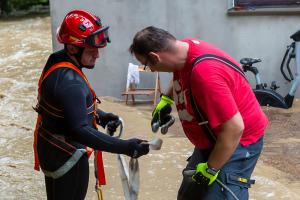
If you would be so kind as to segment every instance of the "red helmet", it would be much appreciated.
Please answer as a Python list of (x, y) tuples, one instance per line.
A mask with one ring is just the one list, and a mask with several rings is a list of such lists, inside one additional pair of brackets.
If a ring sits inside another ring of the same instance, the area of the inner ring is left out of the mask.
[(63, 21), (61, 25), (57, 30), (57, 40), (61, 43), (67, 44), (71, 44), (82, 47), (92, 47), (101, 48), (105, 47), (110, 40), (108, 35), (108, 31), (109, 27), (107, 26), (102, 26), (100, 18), (86, 11), (82, 10), (73, 10), (67, 14)]

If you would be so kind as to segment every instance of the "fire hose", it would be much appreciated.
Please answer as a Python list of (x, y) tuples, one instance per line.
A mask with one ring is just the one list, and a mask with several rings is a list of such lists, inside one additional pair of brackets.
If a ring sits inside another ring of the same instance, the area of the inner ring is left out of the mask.
[[(137, 200), (138, 198), (139, 191), (140, 185), (139, 164), (138, 159), (134, 158), (130, 158), (129, 165), (128, 165), (124, 155), (118, 153), (117, 158), (119, 171), (125, 200)], [(158, 150), (161, 148), (162, 144), (162, 140), (157, 138), (150, 141), (148, 142), (150, 150)], [(123, 136), (124, 122), (121, 118), (119, 118), (120, 122), (121, 122), (119, 126), (119, 133), (114, 137), (120, 138)], [(103, 200), (102, 192), (97, 192), (98, 196), (98, 200)]]

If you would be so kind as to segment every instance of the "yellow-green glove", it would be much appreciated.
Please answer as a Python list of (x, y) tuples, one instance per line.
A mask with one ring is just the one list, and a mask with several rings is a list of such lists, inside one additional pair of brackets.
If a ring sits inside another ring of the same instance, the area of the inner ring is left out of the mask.
[(217, 178), (219, 173), (219, 170), (216, 170), (212, 168), (209, 168), (207, 162), (205, 163), (199, 163), (197, 166), (195, 174), (192, 177), (193, 180), (197, 183), (203, 185), (208, 185), (208, 186), (212, 184)]
[(155, 117), (159, 113), (161, 109), (167, 105), (171, 105), (171, 107), (174, 102), (174, 100), (173, 100), (169, 97), (165, 95), (162, 95), (160, 100), (156, 107), (155, 108), (152, 113), (152, 117)]
[(155, 108), (152, 113), (152, 117), (151, 124), (153, 132), (155, 132), (158, 130), (159, 126), (161, 126), (164, 121), (165, 117), (171, 113), (172, 109), (171, 107), (174, 102), (171, 98), (165, 95), (161, 95), (161, 97), (160, 101)]

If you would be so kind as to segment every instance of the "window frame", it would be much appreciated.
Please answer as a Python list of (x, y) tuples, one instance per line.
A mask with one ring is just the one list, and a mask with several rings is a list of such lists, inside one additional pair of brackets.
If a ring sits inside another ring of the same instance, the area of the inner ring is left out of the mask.
[[(271, 6), (273, 5), (268, 6), (264, 6), (258, 5), (255, 7), (244, 8), (242, 7), (237, 7), (235, 2), (239, 0), (228, 0), (228, 6), (227, 13), (235, 15), (236, 14), (280, 14), (289, 15), (300, 14), (300, 0), (298, 5), (289, 6), (287, 5), (277, 5)], [(294, 0), (297, 1), (299, 0)]]

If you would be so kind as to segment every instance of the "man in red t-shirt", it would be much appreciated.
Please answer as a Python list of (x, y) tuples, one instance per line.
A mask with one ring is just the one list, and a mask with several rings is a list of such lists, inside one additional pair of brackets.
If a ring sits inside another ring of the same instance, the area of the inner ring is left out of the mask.
[[(165, 30), (154, 27), (148, 27), (135, 34), (130, 50), (141, 63), (149, 67), (152, 71), (173, 72), (173, 80), (152, 114), (153, 116), (152, 123), (161, 120), (171, 112), (162, 112), (175, 101), (179, 117), (186, 135), (195, 146), (193, 154), (189, 159), (188, 165), (183, 172), (184, 176), (183, 181), (178, 193), (178, 199), (249, 199), (248, 189), (253, 182), (250, 178), (262, 149), (263, 143), (263, 135), (268, 123), (268, 119), (262, 111), (248, 82), (238, 63), (225, 52), (204, 41), (193, 39), (178, 40)], [(191, 177), (189, 172), (193, 172)]]

